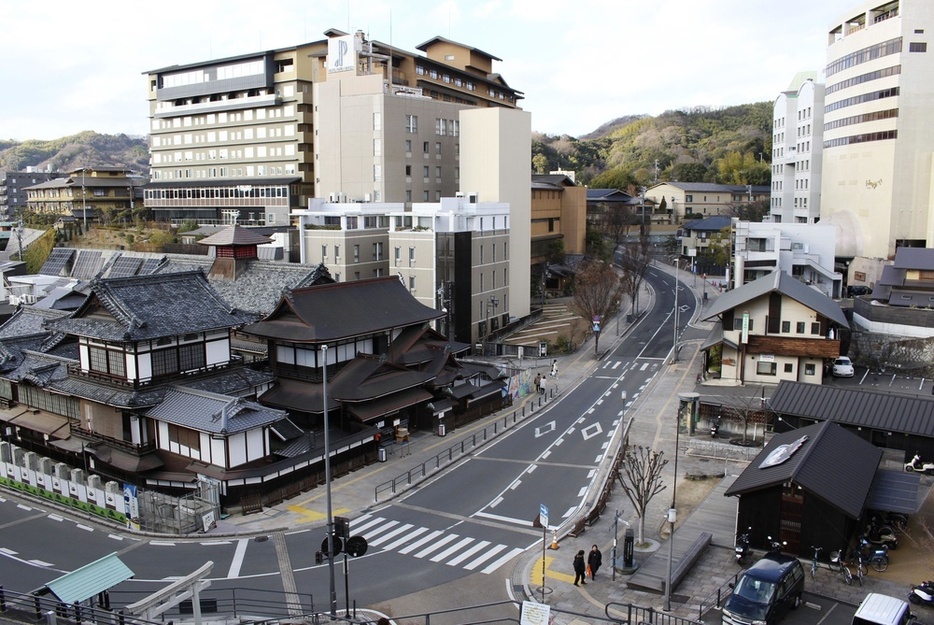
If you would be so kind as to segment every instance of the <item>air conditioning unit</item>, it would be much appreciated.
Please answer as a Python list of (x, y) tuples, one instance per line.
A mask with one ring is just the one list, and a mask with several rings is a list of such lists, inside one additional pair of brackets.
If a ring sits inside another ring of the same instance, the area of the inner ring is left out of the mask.
[(368, 193), (364, 195), (364, 202), (368, 203), (372, 201), (372, 197), (371, 194)]

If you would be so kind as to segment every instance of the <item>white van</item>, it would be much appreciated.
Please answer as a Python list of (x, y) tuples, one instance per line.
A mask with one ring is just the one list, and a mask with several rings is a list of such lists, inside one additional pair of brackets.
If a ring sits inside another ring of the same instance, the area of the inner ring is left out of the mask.
[(857, 609), (852, 621), (852, 625), (907, 625), (915, 617), (911, 614), (909, 605), (906, 601), (893, 597), (877, 593), (869, 593), (862, 601)]

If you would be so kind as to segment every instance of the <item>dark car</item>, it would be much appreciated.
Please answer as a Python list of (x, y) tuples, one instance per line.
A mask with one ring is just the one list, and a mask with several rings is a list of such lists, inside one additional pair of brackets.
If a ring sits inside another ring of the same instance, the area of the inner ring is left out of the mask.
[(804, 586), (804, 570), (798, 559), (779, 553), (769, 553), (744, 572), (736, 584), (731, 595), (724, 604), (722, 612), (722, 621), (724, 625), (774, 625), (791, 609), (797, 608), (800, 604)]

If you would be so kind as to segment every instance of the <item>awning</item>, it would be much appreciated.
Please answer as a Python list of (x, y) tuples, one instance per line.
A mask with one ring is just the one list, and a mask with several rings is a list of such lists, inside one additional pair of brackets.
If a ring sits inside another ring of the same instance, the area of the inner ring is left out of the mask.
[(920, 490), (920, 474), (881, 469), (876, 472), (864, 505), (866, 509), (907, 514), (914, 514), (918, 512), (922, 505), (926, 490)]
[(387, 415), (409, 406), (433, 399), (432, 394), (421, 388), (413, 388), (365, 403), (355, 404), (345, 404), (346, 408), (364, 422)]
[(722, 327), (715, 326), (710, 332), (704, 342), (699, 349), (699, 351), (704, 351), (722, 342), (723, 338)]
[(162, 467), (164, 463), (158, 456), (151, 452), (140, 455), (117, 449), (105, 443), (94, 443), (93, 447), (85, 445), (85, 449), (101, 461), (123, 471), (134, 473), (143, 472)]
[(435, 415), (441, 414), (454, 408), (456, 404), (450, 399), (444, 398), (439, 400), (434, 400), (427, 406), (432, 410)]
[(71, 436), (69, 419), (66, 417), (43, 411), (36, 409), (23, 409), (23, 411), (16, 415), (4, 419), (9, 423), (34, 431), (45, 434), (52, 438), (65, 439)]
[(63, 603), (69, 605), (80, 603), (133, 577), (134, 573), (119, 559), (116, 552), (81, 567), (50, 582), (45, 586)]
[(66, 451), (77, 453), (81, 453), (88, 443), (81, 439), (75, 437), (71, 437), (67, 439), (50, 441), (49, 442), (50, 445)]

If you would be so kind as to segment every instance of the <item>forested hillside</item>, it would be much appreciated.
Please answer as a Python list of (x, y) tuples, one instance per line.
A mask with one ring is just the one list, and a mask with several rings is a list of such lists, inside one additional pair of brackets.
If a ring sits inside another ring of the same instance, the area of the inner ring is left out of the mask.
[(533, 172), (540, 173), (556, 170), (575, 170), (579, 181), (592, 187), (626, 189), (631, 186), (650, 185), (655, 181), (719, 182), (729, 184), (770, 184), (772, 102), (764, 102), (717, 109), (700, 107), (685, 111), (669, 111), (656, 117), (646, 116), (623, 117), (603, 125), (595, 132), (582, 139), (533, 134), (532, 147)]
[(149, 176), (149, 152), (146, 138), (135, 138), (124, 135), (104, 135), (89, 130), (78, 134), (49, 141), (28, 140), (22, 142), (0, 139), (0, 171), (21, 171), (32, 165), (44, 170), (67, 172), (86, 166), (97, 167), (105, 166), (124, 167), (144, 176)]

